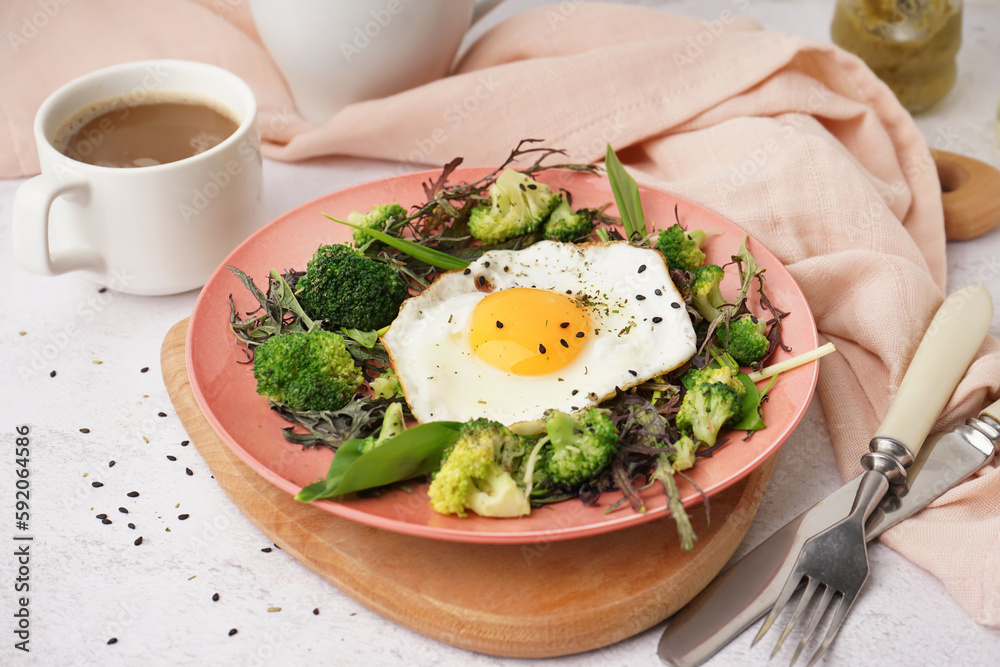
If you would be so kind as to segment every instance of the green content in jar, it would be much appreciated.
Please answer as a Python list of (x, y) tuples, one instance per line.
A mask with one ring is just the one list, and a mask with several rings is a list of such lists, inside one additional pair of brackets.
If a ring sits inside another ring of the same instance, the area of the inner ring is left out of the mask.
[(831, 36), (834, 43), (864, 60), (876, 75), (890, 87), (902, 105), (913, 114), (927, 108), (948, 94), (955, 81), (957, 71), (955, 59), (961, 44), (962, 0), (838, 0), (831, 25)]

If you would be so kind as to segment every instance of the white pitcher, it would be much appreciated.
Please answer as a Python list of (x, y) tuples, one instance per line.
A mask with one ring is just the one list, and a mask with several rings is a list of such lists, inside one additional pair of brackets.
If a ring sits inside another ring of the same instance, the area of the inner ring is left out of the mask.
[(261, 39), (286, 80), (300, 113), (310, 122), (320, 125), (345, 106), (355, 102), (383, 97), (441, 78), (447, 73), (470, 26), (502, 0), (250, 0), (249, 6)]

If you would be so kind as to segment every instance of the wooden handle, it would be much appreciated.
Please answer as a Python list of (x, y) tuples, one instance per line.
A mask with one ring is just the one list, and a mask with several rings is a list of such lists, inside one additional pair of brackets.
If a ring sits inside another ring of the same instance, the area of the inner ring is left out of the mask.
[(894, 399), (876, 435), (893, 439), (907, 447), (915, 457), (936, 420), (964, 375), (985, 338), (992, 321), (993, 307), (991, 295), (981, 285), (971, 285), (953, 293), (942, 303), (929, 326), (901, 382)]
[(947, 240), (959, 241), (975, 238), (991, 230), (1000, 223), (1000, 170), (973, 158), (939, 150), (931, 150), (937, 169), (942, 189), (942, 199)]

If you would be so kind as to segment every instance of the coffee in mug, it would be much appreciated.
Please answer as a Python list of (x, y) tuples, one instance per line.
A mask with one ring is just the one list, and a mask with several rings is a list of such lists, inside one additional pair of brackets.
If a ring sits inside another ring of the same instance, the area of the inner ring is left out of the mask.
[(13, 208), (13, 247), (17, 264), (32, 272), (51, 276), (74, 271), (119, 292), (148, 295), (174, 294), (201, 287), (229, 253), (260, 226), (262, 168), (255, 99), (248, 85), (231, 72), (204, 63), (176, 60), (152, 60), (115, 65), (77, 78), (53, 93), (42, 104), (35, 117), (34, 132), (42, 173), (19, 186)]
[(97, 103), (81, 111), (58, 131), (53, 144), (64, 155), (78, 161), (97, 166), (121, 168), (148, 167), (182, 160), (211, 149), (233, 134), (238, 126), (231, 112), (212, 102), (174, 96), (166, 96), (134, 105), (123, 97)]

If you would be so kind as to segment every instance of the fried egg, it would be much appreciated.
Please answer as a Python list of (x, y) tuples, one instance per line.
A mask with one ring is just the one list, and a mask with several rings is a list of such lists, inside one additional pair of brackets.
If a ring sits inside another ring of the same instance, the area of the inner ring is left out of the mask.
[(544, 240), (522, 250), (491, 250), (463, 271), (447, 272), (420, 294), (407, 300), (382, 339), (412, 412), (419, 421), (489, 419), (511, 426), (542, 419), (546, 410), (557, 409), (571, 413), (593, 406), (615, 394), (617, 388), (626, 389), (680, 366), (692, 357), (697, 347), (692, 322), (659, 251), (635, 247), (626, 242), (575, 245)]

